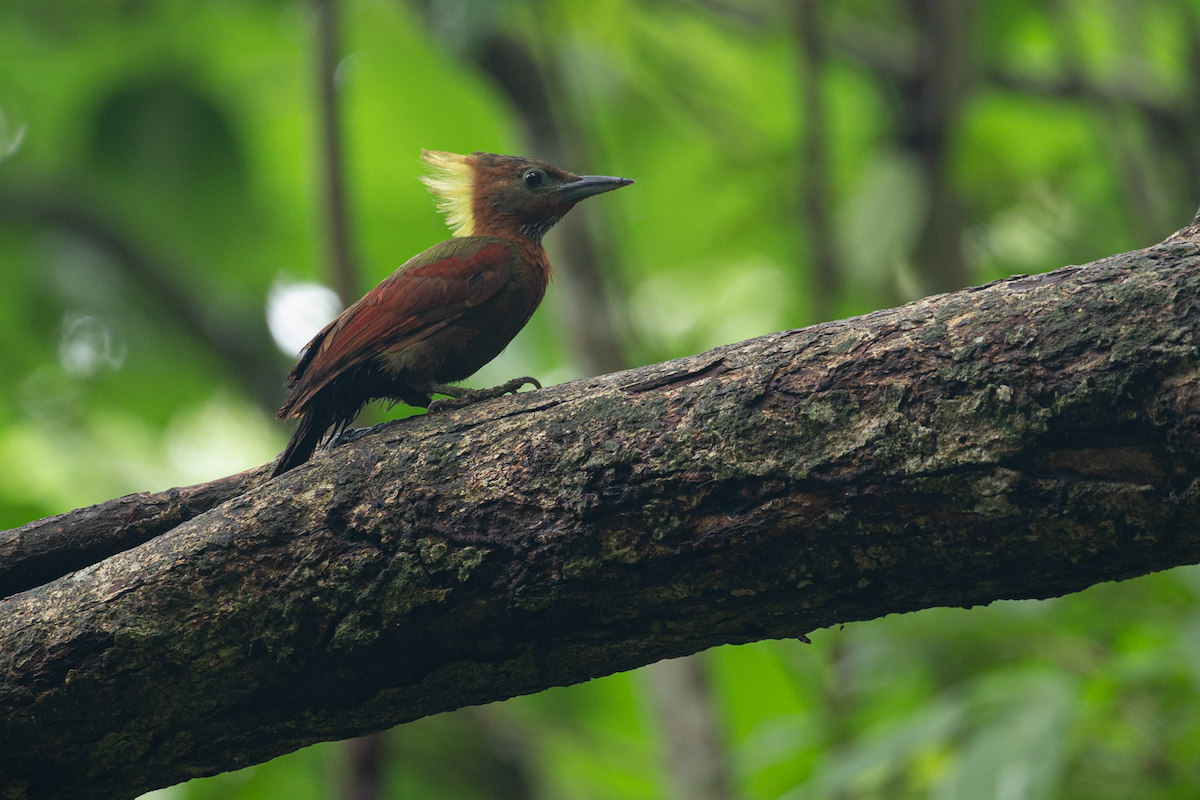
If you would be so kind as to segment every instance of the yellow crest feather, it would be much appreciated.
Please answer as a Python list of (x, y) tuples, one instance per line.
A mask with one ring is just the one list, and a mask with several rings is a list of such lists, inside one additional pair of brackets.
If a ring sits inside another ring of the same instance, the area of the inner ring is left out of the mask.
[(474, 219), (472, 207), (474, 175), (468, 157), (447, 152), (422, 150), (422, 159), (434, 168), (433, 173), (419, 178), (437, 198), (437, 207), (446, 216), (447, 222), (455, 237), (474, 235)]

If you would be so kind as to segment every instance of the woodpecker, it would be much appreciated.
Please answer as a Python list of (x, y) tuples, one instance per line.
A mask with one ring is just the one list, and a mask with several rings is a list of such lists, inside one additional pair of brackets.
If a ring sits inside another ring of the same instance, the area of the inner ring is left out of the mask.
[[(446, 216), (454, 237), (416, 255), (326, 326), (306, 345), (285, 383), (288, 395), (276, 418), (301, 420), (273, 473), (276, 477), (307, 461), (329, 429), (342, 430), (373, 399), (381, 398), (438, 411), (512, 393), (527, 384), (542, 388), (533, 377), (520, 377), (489, 389), (476, 390), (446, 385), (466, 379), (499, 354), (529, 320), (543, 298), (553, 271), (541, 242), (547, 231), (582, 199), (634, 183), (630, 179), (606, 176), (578, 176), (536, 159), (477, 152), (465, 156), (439, 151), (422, 151), (433, 172), (421, 179), (437, 198), (437, 206)], [(433, 393), (451, 398), (430, 403)]]

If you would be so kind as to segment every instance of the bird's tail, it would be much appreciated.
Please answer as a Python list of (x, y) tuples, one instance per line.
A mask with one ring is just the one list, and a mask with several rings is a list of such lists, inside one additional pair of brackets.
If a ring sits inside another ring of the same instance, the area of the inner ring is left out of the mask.
[(300, 418), (300, 422), (273, 472), (272, 477), (278, 476), (309, 460), (322, 438), (329, 423), (318, 414), (314, 414), (311, 410)]

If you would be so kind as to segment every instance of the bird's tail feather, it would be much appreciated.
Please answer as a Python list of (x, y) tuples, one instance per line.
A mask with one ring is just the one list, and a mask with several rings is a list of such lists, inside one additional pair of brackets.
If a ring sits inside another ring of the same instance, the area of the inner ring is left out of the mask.
[(327, 421), (317, 419), (320, 415), (311, 413), (306, 413), (301, 417), (300, 422), (273, 472), (272, 477), (276, 477), (309, 460), (321, 440), (328, 425)]

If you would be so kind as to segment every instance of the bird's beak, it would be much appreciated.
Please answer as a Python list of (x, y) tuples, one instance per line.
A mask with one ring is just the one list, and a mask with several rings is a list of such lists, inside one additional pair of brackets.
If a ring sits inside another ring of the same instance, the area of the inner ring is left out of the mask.
[(607, 176), (584, 176), (560, 185), (559, 189), (562, 199), (568, 201), (577, 201), (598, 194), (614, 190), (633, 183), (633, 179)]

